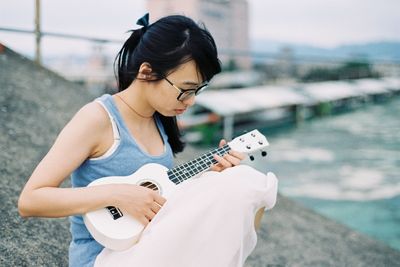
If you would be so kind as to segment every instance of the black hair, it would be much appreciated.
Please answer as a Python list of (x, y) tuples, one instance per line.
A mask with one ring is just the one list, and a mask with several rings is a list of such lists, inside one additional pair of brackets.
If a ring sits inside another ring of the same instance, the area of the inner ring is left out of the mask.
[[(150, 63), (155, 81), (161, 80), (180, 65), (191, 60), (195, 62), (203, 81), (210, 81), (213, 76), (221, 71), (221, 65), (217, 53), (217, 49), (213, 38), (204, 25), (198, 25), (191, 19), (187, 17), (179, 15), (172, 15), (160, 19), (154, 23), (136, 30), (132, 30), (130, 37), (126, 41), (117, 55), (114, 64), (119, 91), (125, 90), (133, 81), (137, 75), (141, 64), (145, 62)], [(157, 113), (163, 125), (168, 137), (168, 141), (174, 154), (182, 151), (184, 147), (184, 143), (181, 139), (181, 134), (177, 124), (176, 117), (167, 117)]]

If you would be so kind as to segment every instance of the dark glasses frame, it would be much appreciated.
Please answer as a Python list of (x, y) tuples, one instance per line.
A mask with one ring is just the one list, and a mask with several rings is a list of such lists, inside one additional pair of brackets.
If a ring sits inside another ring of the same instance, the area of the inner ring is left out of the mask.
[(203, 82), (201, 85), (196, 88), (192, 89), (183, 89), (177, 86), (167, 78), (165, 76), (164, 79), (179, 92), (179, 94), (176, 100), (183, 101), (192, 97), (192, 96), (196, 96), (202, 92), (203, 90), (207, 88), (209, 84), (208, 81)]

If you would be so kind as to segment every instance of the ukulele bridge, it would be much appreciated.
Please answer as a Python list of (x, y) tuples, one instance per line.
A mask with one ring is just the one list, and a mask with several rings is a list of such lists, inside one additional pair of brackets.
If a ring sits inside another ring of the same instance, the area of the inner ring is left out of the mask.
[(118, 208), (113, 206), (109, 206), (105, 208), (109, 211), (109, 212), (113, 218), (115, 220), (116, 220), (122, 217), (123, 215), (122, 211)]

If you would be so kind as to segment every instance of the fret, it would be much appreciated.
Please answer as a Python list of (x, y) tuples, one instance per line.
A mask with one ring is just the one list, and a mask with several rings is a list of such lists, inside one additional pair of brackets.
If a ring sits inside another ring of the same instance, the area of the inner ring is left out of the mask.
[(184, 163), (182, 167), (183, 171), (184, 171), (188, 168), (188, 164), (186, 163)]
[(209, 158), (205, 155), (204, 155), (198, 159), (202, 162), (208, 162)]
[(208, 161), (209, 159), (210, 165), (213, 164), (217, 163), (217, 160), (215, 160), (212, 153), (208, 153), (211, 155), (207, 156)]
[(170, 180), (174, 180), (177, 179), (177, 178), (174, 173), (169, 170), (167, 173), (169, 177)]
[(213, 155), (216, 154), (222, 157), (231, 149), (228, 145), (223, 146), (223, 147), (212, 150), (205, 154), (193, 160), (183, 164), (179, 165), (175, 168), (171, 169), (167, 172), (169, 179), (176, 184), (178, 184), (210, 168), (211, 165), (217, 163), (217, 160), (214, 159)]
[(183, 175), (182, 170), (176, 172), (178, 179), (179, 177), (179, 182), (181, 182), (185, 181), (185, 177)]
[(178, 184), (184, 181), (181, 176), (179, 172), (175, 171), (172, 169), (167, 172), (169, 179), (175, 183), (176, 184)]
[(202, 163), (209, 165), (209, 166), (213, 164), (212, 158), (204, 156), (204, 157), (201, 158)]

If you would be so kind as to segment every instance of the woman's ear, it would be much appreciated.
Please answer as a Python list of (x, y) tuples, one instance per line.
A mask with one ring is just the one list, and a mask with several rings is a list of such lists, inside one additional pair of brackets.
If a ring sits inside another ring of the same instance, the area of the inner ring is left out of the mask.
[(150, 64), (146, 62), (142, 63), (139, 69), (139, 71), (137, 77), (138, 78), (144, 80), (148, 80), (152, 78), (152, 69)]

